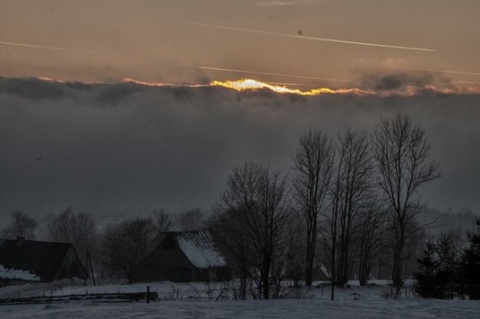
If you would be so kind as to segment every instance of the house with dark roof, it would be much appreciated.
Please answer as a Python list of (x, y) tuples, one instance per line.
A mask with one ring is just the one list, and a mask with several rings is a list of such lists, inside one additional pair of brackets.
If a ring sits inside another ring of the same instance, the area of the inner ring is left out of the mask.
[(225, 258), (216, 247), (210, 232), (205, 230), (200, 231), (176, 232), (167, 232), (164, 237), (156, 248), (144, 259), (135, 275), (135, 281), (169, 281), (180, 282), (203, 281), (219, 281), (229, 279), (230, 273)]
[(88, 278), (87, 273), (82, 265), (72, 244), (66, 243), (36, 241), (26, 240), (20, 238), (16, 240), (4, 240), (0, 247), (0, 286), (19, 281), (34, 281), (49, 282), (62, 279), (76, 277), (82, 279)]

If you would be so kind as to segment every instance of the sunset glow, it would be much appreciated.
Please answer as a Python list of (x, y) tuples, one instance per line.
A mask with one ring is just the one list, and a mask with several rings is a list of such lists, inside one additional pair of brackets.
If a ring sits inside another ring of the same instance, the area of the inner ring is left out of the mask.
[[(2, 248), (35, 241), (60, 241), (74, 246), (85, 273), (73, 272), (95, 286), (94, 274), (106, 283), (137, 284), (143, 295), (145, 282), (214, 279), (223, 281), (196, 291), (185, 286), (196, 302), (219, 299), (204, 316), (246, 319), (269, 313), (260, 307), (237, 314), (230, 306), (235, 299), (297, 299), (301, 313), (290, 311), (294, 303), (283, 305), (269, 316), (317, 317), (302, 306), (313, 302), (322, 312), (330, 299), (352, 301), (352, 307), (342, 307), (330, 317), (384, 317), (383, 308), (366, 311), (353, 306), (355, 290), (343, 290), (354, 279), (363, 309), (383, 297), (402, 298), (401, 307), (393, 307), (397, 317), (475, 318), (475, 313), (464, 315), (436, 307), (444, 298), (470, 304), (469, 287), (480, 287), (480, 278), (475, 285), (465, 279), (463, 253), (474, 219), (480, 219), (480, 22), (480, 0), (391, 1), (369, 0), (224, 0), (124, 1), (0, 0), (0, 319), (41, 316), (45, 319), (60, 317), (56, 307), (44, 310), (43, 302), (71, 301), (70, 311), (107, 298), (71, 298), (67, 293), (45, 295), (43, 284), (36, 288), (24, 278), (2, 277), (2, 264), (8, 271)], [(153, 259), (170, 264), (161, 250), (165, 239), (158, 234), (172, 231), (197, 233), (207, 226), (212, 229), (212, 239), (198, 238), (190, 247), (207, 243), (212, 253), (229, 247), (226, 269), (214, 269), (213, 276), (187, 276), (211, 269), (217, 262), (213, 260), (203, 268), (191, 261), (175, 275)], [(454, 279), (442, 276), (445, 269), (434, 268), (435, 279), (422, 283), (420, 262), (426, 243), (435, 262), (455, 258)], [(139, 247), (140, 256), (126, 266), (127, 257), (118, 259), (118, 243), (125, 248)], [(63, 221), (90, 229), (83, 234), (93, 242), (73, 243), (71, 227)], [(191, 311), (176, 302), (163, 316), (171, 318), (191, 317)], [(330, 288), (311, 294), (316, 280), (330, 278)], [(85, 280), (72, 281), (73, 287), (93, 295)], [(106, 319), (104, 312), (93, 310), (76, 316)], [(147, 305), (145, 319), (156, 317), (151, 304)], [(128, 304), (119, 302), (123, 314), (132, 317)], [(364, 290), (374, 278), (378, 293)], [(427, 311), (418, 302), (425, 293), (427, 298)], [(30, 225), (28, 232), (15, 226), (24, 222)], [(289, 288), (292, 277), (303, 286)], [(248, 266), (239, 273), (230, 274), (238, 266)], [(147, 235), (152, 245), (143, 245)], [(23, 265), (18, 259), (8, 264)]]
[[(428, 92), (444, 94), (480, 94), (480, 86), (477, 82), (467, 85), (443, 87), (438, 87), (431, 85), (420, 86), (408, 85), (392, 89), (367, 89), (355, 87), (345, 88), (330, 88), (326, 87), (314, 88), (303, 90), (296, 88), (292, 88), (292, 86), (303, 86), (302, 84), (290, 83), (271, 83), (258, 80), (245, 78), (236, 80), (213, 80), (209, 83), (205, 84), (201, 83), (179, 83), (151, 82), (129, 78), (123, 78), (117, 83), (129, 83), (151, 87), (179, 87), (192, 88), (219, 87), (240, 92), (266, 90), (279, 94), (286, 95), (313, 96), (350, 94), (364, 96), (379, 96), (383, 97), (392, 96), (413, 96)], [(67, 83), (71, 81), (45, 77), (37, 77), (37, 79), (44, 81), (62, 83)], [(83, 81), (84, 84), (115, 84), (111, 82), (91, 81)]]
[(351, 89), (340, 89), (320, 88), (303, 91), (299, 89), (294, 89), (279, 85), (275, 85), (267, 83), (252, 79), (239, 79), (241, 80), (227, 81), (221, 81), (215, 80), (210, 83), (213, 86), (218, 86), (227, 88), (239, 91), (267, 89), (277, 93), (284, 94), (292, 94), (306, 96), (315, 96), (323, 94), (343, 94), (347, 93), (362, 94), (370, 95), (375, 93), (370, 90), (364, 90), (355, 88)]
[(315, 96), (327, 94), (345, 94), (368, 95), (386, 96), (399, 95), (410, 96), (418, 94), (425, 91), (447, 94), (480, 94), (480, 87), (479, 85), (445, 88), (440, 88), (430, 85), (423, 87), (418, 87), (409, 85), (402, 88), (387, 90), (379, 90), (355, 88), (347, 88), (333, 89), (324, 87), (307, 90), (303, 90), (290, 88), (284, 85), (276, 85), (252, 79), (238, 79), (240, 80), (224, 81), (213, 80), (209, 85), (222, 87), (235, 90), (240, 92), (244, 91), (267, 90), (281, 94), (291, 94), (305, 96)]

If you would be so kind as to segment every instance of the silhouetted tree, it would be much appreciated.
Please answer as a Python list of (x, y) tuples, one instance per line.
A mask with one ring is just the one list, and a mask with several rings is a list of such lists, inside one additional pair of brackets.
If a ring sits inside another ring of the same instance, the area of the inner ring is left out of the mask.
[(358, 262), (358, 277), (360, 285), (363, 286), (367, 285), (375, 261), (379, 256), (379, 255), (386, 247), (384, 240), (386, 231), (384, 223), (385, 218), (384, 210), (374, 201), (371, 206), (362, 212), (359, 223), (359, 228), (358, 241), (356, 246)]
[(376, 199), (374, 191), (374, 173), (371, 155), (370, 139), (367, 131), (353, 130), (347, 128), (343, 133), (339, 134), (337, 141), (337, 156), (335, 166), (335, 173), (333, 179), (333, 184), (331, 190), (332, 207), (331, 214), (336, 216), (329, 217), (333, 220), (336, 219), (338, 223), (336, 232), (339, 237), (333, 238), (337, 243), (336, 248), (335, 269), (331, 274), (335, 273), (335, 283), (342, 286), (346, 284), (352, 275), (354, 251), (353, 246), (358, 235), (358, 230), (362, 221), (362, 214), (366, 213), (373, 206)]
[(71, 243), (77, 252), (82, 262), (86, 262), (87, 252), (92, 253), (94, 244), (96, 243), (97, 237), (95, 224), (90, 214), (84, 213), (75, 214), (71, 207), (69, 207), (51, 221), (48, 226), (49, 238), (53, 241), (60, 242)]
[(316, 130), (310, 129), (299, 137), (297, 149), (294, 156), (294, 176), (293, 180), (294, 190), (294, 196), (296, 207), (304, 218), (306, 230), (305, 263), (305, 283), (308, 287), (312, 284), (313, 272), (318, 234), (318, 225), (322, 209), (325, 209), (325, 199), (329, 188), (332, 175), (333, 163), (335, 150), (332, 139), (328, 137), (320, 130)]
[(126, 220), (115, 226), (110, 226), (105, 230), (104, 239), (102, 250), (103, 262), (104, 266), (114, 274), (122, 278), (126, 278), (130, 284), (134, 279), (134, 275), (137, 270), (139, 265), (154, 246), (154, 242), (155, 234), (151, 218), (138, 218), (133, 220)]
[(436, 251), (438, 258), (438, 267), (436, 275), (436, 282), (439, 287), (438, 298), (443, 299), (452, 299), (455, 297), (455, 293), (457, 289), (457, 274), (459, 263), (457, 259), (456, 250), (452, 233), (443, 233), (436, 242)]
[(462, 295), (466, 295), (469, 299), (473, 299), (477, 300), (480, 299), (480, 219), (477, 219), (475, 223), (476, 227), (476, 231), (473, 233), (468, 235), (469, 241), (468, 246), (463, 251), (460, 259), (459, 274), (459, 283), (461, 287), (460, 292)]
[(430, 240), (426, 243), (422, 258), (417, 259), (417, 263), (419, 264), (419, 271), (414, 273), (413, 275), (416, 280), (414, 287), (415, 292), (421, 296), (425, 298), (436, 298), (439, 294), (438, 290), (437, 275), (438, 267), (439, 263), (436, 256), (436, 247), (434, 243)]
[(213, 225), (216, 238), (220, 241), (222, 246), (230, 250), (230, 255), (241, 280), (241, 298), (246, 298), (246, 286), (249, 279), (254, 280), (256, 291), (251, 291), (254, 298), (268, 299), (276, 296), (271, 292), (272, 285), (279, 282), (278, 276), (284, 273), (288, 251), (289, 229), (293, 216), (287, 186), (287, 179), (278, 171), (271, 171), (260, 164), (248, 162), (235, 168), (227, 180), (227, 187), (217, 205), (217, 211)]
[(422, 258), (416, 260), (419, 265), (419, 271), (414, 273), (414, 277), (417, 281), (414, 286), (415, 291), (421, 296), (425, 298), (450, 299), (454, 298), (457, 288), (457, 277), (458, 261), (456, 257), (456, 250), (454, 246), (453, 238), (451, 233), (444, 233), (434, 242), (430, 240), (426, 243)]
[(3, 238), (8, 239), (15, 239), (19, 238), (28, 239), (35, 239), (35, 231), (38, 225), (35, 219), (30, 217), (25, 213), (21, 211), (17, 210), (11, 214), (11, 220), (8, 226), (3, 230), (1, 234)]
[(374, 131), (374, 151), (378, 176), (378, 184), (390, 208), (392, 231), (394, 235), (392, 244), (393, 252), (393, 266), (392, 275), (393, 285), (397, 287), (397, 295), (399, 295), (403, 284), (405, 253), (406, 243), (409, 235), (413, 235), (414, 231), (409, 231), (408, 227), (418, 214), (421, 208), (420, 200), (421, 196), (420, 189), (426, 184), (440, 177), (440, 171), (437, 163), (428, 159), (432, 147), (427, 141), (424, 130), (419, 125), (415, 125), (407, 115), (400, 113), (391, 118), (383, 118)]

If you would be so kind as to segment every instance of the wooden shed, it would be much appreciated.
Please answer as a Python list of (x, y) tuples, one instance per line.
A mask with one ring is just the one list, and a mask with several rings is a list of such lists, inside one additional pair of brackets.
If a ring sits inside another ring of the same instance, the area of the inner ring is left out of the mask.
[(15, 240), (4, 240), (0, 245), (0, 280), (4, 285), (11, 281), (37, 281), (48, 282), (68, 278), (77, 278), (84, 279), (88, 277), (86, 272), (79, 259), (73, 246), (69, 243), (48, 242), (25, 240), (21, 238)]
[(181, 282), (204, 281), (219, 281), (229, 279), (229, 271), (224, 257), (217, 248), (212, 240), (212, 236), (209, 231), (203, 230), (201, 231), (175, 232), (166, 233), (165, 236), (158, 246), (149, 254), (141, 264), (134, 277), (135, 281), (167, 281)]

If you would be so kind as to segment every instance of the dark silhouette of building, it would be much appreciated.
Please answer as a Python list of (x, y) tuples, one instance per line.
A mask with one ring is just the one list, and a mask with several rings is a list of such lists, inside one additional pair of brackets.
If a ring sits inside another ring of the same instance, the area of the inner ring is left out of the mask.
[(88, 275), (81, 263), (73, 246), (69, 243), (47, 242), (26, 240), (21, 237), (16, 240), (8, 240), (0, 241), (0, 278), (1, 284), (5, 285), (12, 281), (34, 281), (49, 282), (62, 279), (76, 277), (84, 280)]
[(163, 281), (167, 280), (177, 282), (206, 281), (219, 281), (229, 279), (229, 271), (224, 257), (216, 247), (209, 231), (190, 231), (186, 232), (167, 232), (164, 237), (156, 248), (144, 259), (135, 275), (135, 281)]

